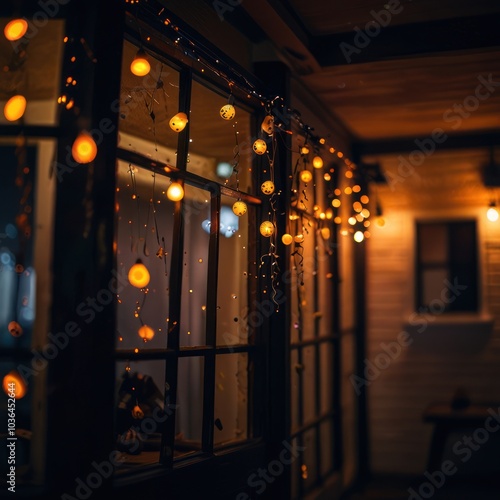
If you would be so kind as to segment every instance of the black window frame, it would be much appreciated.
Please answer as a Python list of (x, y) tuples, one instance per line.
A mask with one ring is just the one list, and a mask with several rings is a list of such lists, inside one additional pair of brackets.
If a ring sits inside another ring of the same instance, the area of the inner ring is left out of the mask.
[[(479, 268), (478, 227), (476, 219), (465, 218), (461, 219), (425, 220), (416, 220), (415, 225), (415, 307), (417, 312), (422, 313), (440, 314), (455, 313), (477, 313), (480, 307), (479, 278), (478, 274)], [(438, 226), (444, 226), (446, 231), (446, 258), (443, 262), (435, 263), (424, 263), (421, 258), (422, 228), (429, 225)], [(424, 292), (423, 273), (430, 269), (440, 269), (446, 271), (448, 283), (443, 282), (443, 292), (429, 304), (424, 303)], [(472, 237), (466, 250), (471, 254), (465, 263), (461, 254), (464, 250), (463, 241), (460, 237), (460, 233), (465, 231)], [(465, 290), (455, 288), (457, 284), (461, 286), (468, 286)]]

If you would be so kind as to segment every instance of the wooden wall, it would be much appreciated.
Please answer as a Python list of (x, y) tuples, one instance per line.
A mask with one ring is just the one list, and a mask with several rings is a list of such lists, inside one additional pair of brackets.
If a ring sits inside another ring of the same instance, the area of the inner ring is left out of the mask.
[[(397, 341), (399, 332), (406, 330), (410, 336), (407, 341), (410, 345), (403, 347), (386, 368), (371, 373), (368, 387), (372, 465), (374, 473), (408, 473), (421, 474), (425, 471), (432, 429), (431, 424), (423, 423), (422, 414), (427, 405), (434, 401), (450, 401), (458, 388), (462, 386), (473, 402), (500, 402), (500, 388), (498, 382), (500, 370), (500, 224), (486, 221), (486, 207), (463, 209), (449, 209), (440, 212), (411, 210), (411, 206), (400, 211), (396, 208), (385, 214), (387, 222), (385, 227), (374, 227), (368, 246), (368, 336), (367, 359), (373, 363), (386, 346)], [(477, 218), (480, 261), (480, 280), (482, 291), (481, 312), (474, 317), (464, 318), (457, 324), (447, 324), (445, 314), (417, 328), (407, 323), (416, 320), (413, 309), (414, 293), (414, 226), (416, 218), (453, 218), (465, 216)], [(489, 315), (493, 316), (494, 324), (492, 329), (483, 321)]]

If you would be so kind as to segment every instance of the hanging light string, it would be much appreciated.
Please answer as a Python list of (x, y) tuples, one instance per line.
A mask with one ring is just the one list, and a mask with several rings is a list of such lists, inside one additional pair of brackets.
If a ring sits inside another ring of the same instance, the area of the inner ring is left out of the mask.
[(140, 202), (137, 190), (137, 185), (135, 173), (136, 169), (137, 168), (129, 164), (128, 172), (130, 175), (131, 180), (130, 181), (132, 192), (132, 199), (136, 201), (137, 215), (137, 240), (135, 240), (133, 226), (134, 225), (130, 224), (131, 252), (137, 252), (137, 245), (141, 238), (140, 233), (140, 212)]
[[(175, 16), (162, 7), (157, 11), (152, 4), (140, 2), (127, 7), (129, 13), (134, 19), (140, 33), (140, 23), (138, 17), (140, 11), (149, 17), (158, 19), (157, 36), (180, 55), (181, 60), (187, 58), (202, 67), (202, 72), (208, 70), (221, 79), (225, 80), (233, 89), (237, 89), (243, 94), (260, 102), (262, 106), (271, 108), (276, 119), (276, 129), (292, 135), (289, 124), (283, 122), (280, 118), (286, 117), (286, 121), (294, 120), (299, 130), (307, 131), (310, 135), (310, 140), (317, 145), (322, 145), (332, 154), (336, 153), (339, 159), (349, 160), (323, 137), (315, 137), (311, 133), (314, 129), (308, 125), (302, 120), (300, 112), (285, 105), (285, 99), (279, 95), (266, 96), (258, 90), (258, 84), (253, 82), (241, 71), (217, 54), (201, 40), (197, 39), (178, 23), (172, 20)], [(142, 46), (146, 52), (148, 47)], [(135, 12), (130, 11), (137, 8)], [(141, 33), (141, 43), (143, 38)]]
[[(274, 132), (271, 136), (271, 153), (269, 153), (269, 147), (266, 151), (266, 156), (269, 166), (269, 170), (270, 180), (263, 183), (262, 189), (265, 194), (270, 194), (269, 203), (269, 209), (268, 213), (272, 227), (271, 233), (267, 235), (269, 238), (269, 248), (267, 252), (261, 256), (259, 266), (259, 273), (268, 261), (269, 266), (271, 293), (271, 299), (275, 306), (275, 310), (279, 311), (279, 304), (276, 300), (277, 290), (279, 283), (280, 270), (278, 262), (277, 245), (277, 206), (279, 193), (275, 193), (274, 178), (275, 161), (277, 146)], [(267, 277), (264, 273), (262, 277)], [(264, 293), (267, 291), (264, 288)]]
[(167, 253), (165, 247), (165, 239), (162, 235), (160, 244), (160, 238), (157, 220), (156, 213), (157, 213), (155, 199), (156, 175), (153, 171), (153, 180), (152, 193), (151, 204), (153, 215), (154, 226), (154, 230), (156, 237), (158, 248), (156, 255), (159, 259), (163, 259), (164, 262), (165, 276), (167, 276), (167, 259), (166, 261)]

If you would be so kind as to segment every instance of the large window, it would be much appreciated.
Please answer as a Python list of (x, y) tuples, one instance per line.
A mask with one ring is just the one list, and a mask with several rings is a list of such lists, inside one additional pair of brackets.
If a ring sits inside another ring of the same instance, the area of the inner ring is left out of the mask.
[[(247, 319), (251, 310), (249, 298), (257, 285), (250, 277), (256, 273), (248, 266), (254, 260), (255, 236), (251, 230), (260, 200), (251, 195), (251, 156), (249, 150), (239, 150), (236, 138), (250, 138), (250, 112), (238, 105), (236, 120), (229, 122), (220, 118), (219, 111), (229, 100), (217, 87), (195, 79), (188, 68), (175, 68), (164, 59), (150, 57), (152, 72), (145, 78), (132, 75), (128, 68), (138, 49), (131, 42), (124, 43), (116, 204), (117, 216), (116, 252), (117, 274), (124, 279), (117, 298), (116, 375), (116, 447), (122, 454), (123, 463), (118, 472), (156, 463), (173, 464), (185, 458), (205, 457), (221, 448), (238, 445), (255, 436), (251, 413), (256, 392), (251, 375), (257, 350)], [(186, 112), (189, 122), (179, 134), (169, 127), (169, 120), (179, 112)], [(146, 268), (150, 278), (133, 286), (128, 282), (129, 270), (135, 265), (141, 274)], [(184, 197), (179, 201), (169, 199), (167, 192), (174, 181), (183, 185)], [(247, 203), (247, 213), (240, 217), (233, 213), (232, 206), (238, 199)]]
[(417, 222), (417, 311), (422, 312), (441, 313), (445, 312), (478, 311), (477, 254), (476, 223), (472, 220), (463, 220), (461, 221), (435, 222)]

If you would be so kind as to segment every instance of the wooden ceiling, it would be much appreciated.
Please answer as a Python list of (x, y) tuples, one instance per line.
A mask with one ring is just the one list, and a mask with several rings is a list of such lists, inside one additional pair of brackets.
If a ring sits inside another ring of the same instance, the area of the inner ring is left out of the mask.
[[(492, 146), (500, 144), (500, 3), (496, 0), (459, 1), (455, 0), (393, 0), (383, 3), (372, 0), (256, 0), (242, 3), (243, 8), (273, 42), (277, 50), (295, 74), (318, 98), (331, 115), (339, 119), (350, 133), (361, 161), (377, 161), (386, 173), (397, 168), (399, 155), (408, 156), (416, 147), (416, 141), (431, 138), (435, 129), (442, 129), (447, 136), (415, 171), (421, 174), (410, 177), (393, 201), (405, 204), (408, 199), (432, 208), (429, 197), (438, 201), (446, 189), (456, 201), (461, 197), (469, 204), (483, 204), (492, 194), (482, 184), (482, 168), (488, 161)], [(390, 21), (382, 28), (378, 20), (382, 17)], [(358, 43), (367, 30), (374, 32)], [(462, 176), (460, 180), (451, 182), (455, 175)], [(428, 182), (421, 181), (429, 176)]]

